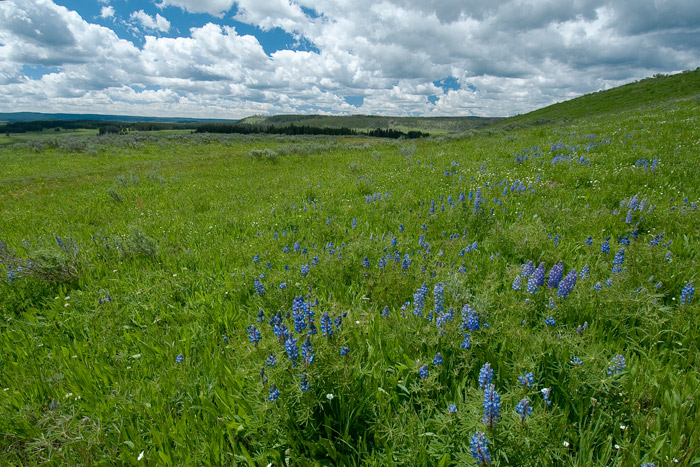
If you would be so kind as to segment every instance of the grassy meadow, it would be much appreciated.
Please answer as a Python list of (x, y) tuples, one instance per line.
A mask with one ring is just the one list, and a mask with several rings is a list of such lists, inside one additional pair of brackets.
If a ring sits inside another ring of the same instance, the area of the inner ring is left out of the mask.
[[(454, 137), (443, 136), (407, 141), (346, 137), (285, 137), (194, 134), (138, 134), (30, 140), (0, 148), (0, 465), (480, 465), (568, 465), (583, 466), (700, 465), (700, 300), (693, 295), (700, 273), (700, 86), (671, 86), (674, 80), (699, 80), (697, 71), (628, 86), (635, 105), (615, 106), (624, 96), (619, 89), (580, 98), (569, 119), (559, 115), (501, 122)], [(656, 92), (639, 94), (637, 86), (651, 86)], [(582, 110), (595, 99), (596, 113)]]

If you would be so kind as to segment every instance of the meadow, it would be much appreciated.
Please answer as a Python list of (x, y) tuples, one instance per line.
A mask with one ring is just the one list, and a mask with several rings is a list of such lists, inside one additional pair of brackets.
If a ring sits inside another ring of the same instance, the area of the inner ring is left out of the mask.
[[(694, 293), (699, 274), (700, 202), (700, 86), (670, 87), (672, 80), (699, 80), (696, 72), (629, 85), (630, 106), (619, 89), (584, 97), (562, 117), (522, 116), (463, 134), (402, 141), (354, 137), (290, 137), (196, 134), (129, 134), (29, 141), (0, 147), (0, 350), (0, 463), (12, 465), (486, 465), (700, 465), (700, 307)], [(655, 93), (638, 93), (639, 86), (655, 88)]]

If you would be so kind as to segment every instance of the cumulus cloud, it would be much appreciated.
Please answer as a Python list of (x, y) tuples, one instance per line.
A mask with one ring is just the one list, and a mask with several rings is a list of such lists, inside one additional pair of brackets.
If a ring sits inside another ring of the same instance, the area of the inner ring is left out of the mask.
[[(161, 0), (158, 5), (166, 16), (168, 7), (213, 15), (209, 24), (190, 28), (178, 37), (154, 37), (172, 30), (167, 18), (138, 9), (129, 18), (148, 34), (139, 46), (118, 37), (111, 29), (87, 22), (77, 13), (47, 0), (29, 2), (0, 2), (0, 110), (10, 110), (1, 103), (12, 102), (13, 109), (37, 110), (47, 102), (63, 111), (102, 107), (104, 111), (143, 114), (242, 117), (250, 113), (341, 112), (442, 115), (511, 115), (650, 75), (698, 67), (700, 60), (699, 39), (700, 4), (683, 0), (573, 0), (569, 2), (549, 0)], [(266, 55), (257, 37), (243, 34), (230, 25), (232, 16), (235, 20), (257, 27), (255, 34), (261, 37), (278, 28), (313, 46), (311, 51), (283, 49)], [(51, 72), (33, 80), (22, 71), (25, 64), (51, 67)], [(102, 18), (111, 17), (116, 12), (103, 0)], [(360, 108), (346, 103), (346, 97), (362, 97)], [(454, 85), (447, 89), (435, 85), (448, 77)]]
[(157, 30), (163, 32), (168, 32), (170, 28), (170, 22), (165, 18), (158, 14), (154, 17), (150, 16), (142, 10), (131, 13), (130, 18), (132, 20), (138, 21), (143, 28), (153, 30)]
[(101, 12), (100, 17), (104, 19), (110, 18), (114, 16), (115, 12), (114, 8), (111, 6), (105, 6), (101, 8)]

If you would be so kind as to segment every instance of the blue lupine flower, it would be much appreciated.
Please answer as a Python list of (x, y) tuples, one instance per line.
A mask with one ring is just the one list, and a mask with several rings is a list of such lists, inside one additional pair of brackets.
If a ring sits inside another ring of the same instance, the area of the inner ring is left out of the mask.
[(464, 334), (464, 341), (459, 346), (465, 349), (469, 349), (471, 347), (470, 336), (469, 334)]
[(620, 266), (624, 263), (625, 259), (624, 254), (625, 253), (624, 248), (621, 248), (616, 254), (613, 260), (613, 271), (612, 269), (613, 274), (622, 272), (622, 266)]
[(420, 377), (424, 379), (428, 377), (428, 370), (427, 365), (424, 365), (419, 368), (419, 373)]
[(476, 432), (471, 436), (470, 443), (470, 449), (473, 457), (478, 463), (482, 465), (486, 465), (491, 463), (491, 455), (488, 448), (488, 440), (483, 432)]
[(270, 389), (270, 393), (268, 397), (269, 401), (274, 403), (276, 401), (280, 394), (274, 382), (271, 386)]
[(529, 387), (533, 385), (534, 383), (534, 376), (532, 372), (528, 372), (518, 378), (521, 385)]
[(535, 279), (535, 284), (538, 288), (539, 287), (543, 286), (545, 281), (545, 266), (544, 262), (541, 262), (535, 270), (532, 277)]
[(433, 363), (435, 366), (444, 364), (443, 363), (443, 361), (442, 356), (440, 352), (437, 352), (433, 360)]
[(272, 367), (274, 367), (275, 366), (277, 362), (276, 356), (275, 354), (271, 354), (267, 357), (266, 361), (266, 365)]
[(340, 355), (343, 356), (348, 355), (350, 351), (349, 347), (345, 346), (340, 349)]
[(528, 260), (527, 262), (521, 265), (521, 276), (524, 277), (530, 277), (534, 272), (534, 266), (532, 262), (533, 261)]
[(255, 254), (253, 258), (253, 262), (257, 263), (258, 262), (260, 261), (260, 258), (258, 254)]
[(526, 417), (531, 415), (533, 408), (531, 405), (531, 401), (527, 397), (520, 400), (516, 407), (516, 411), (520, 416), (523, 423)]
[(577, 279), (577, 273), (573, 268), (566, 277), (563, 278), (559, 284), (557, 294), (561, 298), (566, 299), (568, 295), (574, 287)]
[(608, 286), (612, 286), (613, 284), (612, 277), (611, 277), (605, 281), (605, 285)]
[(558, 288), (559, 284), (562, 279), (564, 267), (563, 269), (563, 263), (560, 261), (550, 269), (549, 275), (548, 286), (551, 288)]
[(265, 315), (263, 310), (261, 308), (258, 313), (256, 321), (259, 322), (265, 322)]
[(370, 263), (368, 257), (364, 257), (363, 262), (363, 267), (367, 268), (370, 267)]
[(184, 361), (184, 355), (182, 354), (178, 354), (175, 361), (177, 362), (175, 363), (182, 363), (180, 362)]
[(543, 388), (541, 391), (541, 393), (545, 402), (547, 406), (551, 405), (551, 401), (549, 399), (551, 391), (551, 388)]
[(589, 236), (585, 242), (587, 246), (588, 245), (591, 246), (593, 242), (592, 237), (593, 236)]
[(307, 375), (306, 373), (303, 373), (301, 377), (301, 380), (300, 387), (302, 391), (308, 391), (310, 388), (310, 383), (308, 382)]
[(607, 374), (610, 376), (615, 375), (619, 373), (625, 369), (626, 363), (624, 356), (618, 353), (612, 360), (610, 365), (607, 370)]
[(522, 280), (520, 275), (516, 276), (512, 284), (512, 289), (516, 291), (517, 291), (521, 290), (522, 284)]
[(294, 242), (293, 248), (294, 252), (299, 252), (301, 248), (299, 242), (297, 241)]
[(254, 281), (254, 286), (256, 290), (256, 292), (260, 295), (264, 295), (265, 293), (264, 287), (262, 283), (260, 282), (259, 278), (256, 277)]
[(261, 335), (257, 328), (253, 325), (250, 325), (247, 327), (247, 331), (250, 342), (258, 344), (256, 343), (261, 340)]
[(428, 289), (425, 283), (414, 293), (414, 314), (421, 317), (423, 316), (424, 299), (427, 293)]
[(301, 265), (300, 271), (302, 275), (302, 276), (306, 276), (309, 272), (309, 265)]
[(602, 288), (602, 284), (599, 282), (597, 282), (594, 286), (594, 290), (601, 290)]
[(315, 357), (310, 339), (310, 335), (307, 334), (306, 340), (302, 346), (302, 358), (305, 365), (308, 365), (312, 363)]
[(390, 315), (390, 311), (388, 306), (389, 305), (385, 306), (382, 312), (382, 316), (386, 318), (388, 318)]
[(434, 288), (434, 293), (435, 313), (438, 314), (444, 311), (444, 291), (443, 284), (439, 281)]
[(342, 323), (343, 316), (345, 316), (345, 313), (342, 314), (344, 315), (338, 315), (334, 320), (334, 325), (338, 331)]
[(465, 304), (462, 310), (462, 317), (463, 315), (462, 324), (462, 330), (478, 331), (480, 327), (479, 318), (477, 312), (469, 304)]
[(640, 466), (643, 467), (655, 467), (657, 466), (653, 463), (644, 463)]
[(448, 412), (452, 414), (457, 412), (457, 407), (453, 404), (449, 404), (448, 407)]
[(492, 383), (493, 377), (493, 371), (491, 367), (490, 363), (486, 362), (481, 368), (479, 374), (479, 387), (484, 388), (488, 385)]
[(625, 221), (627, 224), (631, 224), (633, 219), (633, 209), (628, 209), (628, 210)]
[(281, 283), (280, 282), (279, 288), (282, 289), (286, 288), (287, 287), (287, 283), (285, 282)]
[(610, 245), (608, 240), (607, 239), (602, 243), (601, 248), (601, 253), (604, 254), (609, 254), (610, 252)]
[(571, 361), (572, 364), (578, 366), (582, 365), (583, 364), (582, 360), (581, 360), (577, 357), (573, 357), (573, 359)]
[(321, 330), (324, 337), (329, 337), (333, 334), (332, 321), (327, 311), (322, 315), (321, 320)]
[(578, 325), (576, 330), (579, 335), (582, 335), (584, 331), (588, 329), (589, 325), (587, 321), (585, 321), (583, 325), (584, 326)]
[(590, 269), (588, 265), (586, 263), (582, 269), (579, 275), (581, 279), (582, 279), (586, 280), (590, 273)]
[(535, 294), (536, 293), (538, 289), (537, 284), (537, 279), (535, 275), (533, 273), (533, 275), (529, 277), (527, 284), (527, 292), (531, 294)]
[(352, 228), (353, 230), (357, 228), (357, 218), (353, 218), (352, 221)]
[(480, 211), (481, 205), (483, 201), (480, 188), (478, 188), (474, 199), (474, 213), (478, 213)]
[(690, 304), (693, 298), (695, 290), (694, 286), (693, 281), (689, 281), (683, 288), (681, 292), (680, 301), (681, 305)]
[(260, 375), (261, 383), (264, 385), (268, 380), (267, 376), (265, 375), (265, 371), (264, 367), (261, 367), (259, 375)]
[(299, 356), (299, 350), (297, 344), (297, 340), (290, 334), (285, 341), (285, 350), (288, 356), (292, 361), (293, 365), (296, 365), (296, 361)]
[(500, 397), (493, 384), (488, 384), (484, 390), (484, 402), (483, 400), (484, 414), (482, 420), (486, 425), (492, 428), (500, 419)]

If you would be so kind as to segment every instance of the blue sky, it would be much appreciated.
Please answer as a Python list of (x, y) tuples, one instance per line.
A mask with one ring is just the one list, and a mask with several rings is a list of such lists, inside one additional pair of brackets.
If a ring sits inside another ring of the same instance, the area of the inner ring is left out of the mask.
[(687, 0), (435, 0), (0, 0), (0, 111), (28, 111), (234, 118), (255, 114), (306, 113), (409, 115), (507, 116), (528, 111), (589, 92), (611, 87), (658, 73), (671, 73), (700, 66), (700, 2)]

